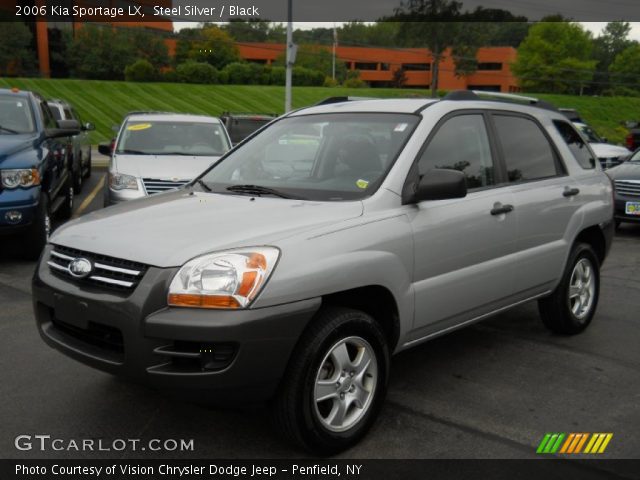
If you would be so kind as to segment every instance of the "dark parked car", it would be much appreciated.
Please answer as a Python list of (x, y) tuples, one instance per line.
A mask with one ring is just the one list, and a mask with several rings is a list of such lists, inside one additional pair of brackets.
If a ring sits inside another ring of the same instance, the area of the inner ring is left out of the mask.
[(71, 218), (74, 196), (71, 171), (69, 146), (73, 135), (79, 134), (79, 126), (76, 120), (55, 120), (45, 100), (35, 92), (22, 92), (16, 89), (0, 89), (0, 237), (19, 236), (26, 255), (31, 258), (37, 258), (45, 244), (51, 229), (51, 216), (54, 212), (64, 219)]
[(614, 182), (615, 188), (615, 217), (616, 227), (622, 222), (640, 222), (640, 149), (637, 149), (627, 161), (622, 164), (607, 171), (607, 174), (611, 177)]
[(232, 143), (234, 146), (242, 141), (254, 132), (273, 120), (277, 116), (274, 114), (265, 114), (237, 113), (225, 112), (220, 118), (224, 125), (228, 133)]
[(74, 191), (76, 194), (80, 193), (84, 179), (90, 178), (91, 172), (91, 144), (89, 136), (89, 131), (96, 129), (92, 123), (83, 123), (77, 111), (67, 101), (54, 99), (56, 100), (49, 100), (47, 103), (53, 115), (56, 120), (76, 120), (80, 126), (81, 132), (77, 135), (73, 136), (73, 146), (71, 154)]

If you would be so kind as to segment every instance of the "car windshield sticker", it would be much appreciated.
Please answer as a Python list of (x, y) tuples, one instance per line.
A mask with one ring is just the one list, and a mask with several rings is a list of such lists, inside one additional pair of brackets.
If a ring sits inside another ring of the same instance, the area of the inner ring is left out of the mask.
[(395, 126), (397, 127), (394, 128), (394, 132), (402, 132), (407, 128), (408, 124), (406, 123), (401, 123)]
[(358, 179), (356, 182), (357, 187), (361, 189), (365, 189), (368, 187), (369, 181), (361, 179)]
[(137, 124), (128, 126), (127, 129), (127, 130), (131, 131), (135, 131), (144, 130), (152, 127), (153, 126), (149, 123), (143, 123), (141, 124)]

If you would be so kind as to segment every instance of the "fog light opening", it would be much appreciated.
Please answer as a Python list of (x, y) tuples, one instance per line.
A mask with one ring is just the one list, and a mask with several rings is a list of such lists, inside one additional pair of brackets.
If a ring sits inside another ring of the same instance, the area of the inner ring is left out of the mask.
[(9, 211), (5, 213), (5, 219), (8, 223), (15, 224), (19, 223), (22, 220), (23, 216), (21, 212), (19, 211)]

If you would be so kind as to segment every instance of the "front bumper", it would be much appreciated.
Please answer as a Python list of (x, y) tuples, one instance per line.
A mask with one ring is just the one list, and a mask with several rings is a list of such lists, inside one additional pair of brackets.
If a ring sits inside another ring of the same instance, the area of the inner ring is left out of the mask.
[(623, 222), (640, 222), (640, 215), (630, 215), (626, 213), (626, 202), (630, 201), (633, 202), (640, 202), (640, 198), (636, 197), (628, 197), (616, 196), (615, 203), (615, 220)]
[(318, 298), (272, 307), (233, 311), (166, 307), (166, 290), (176, 270), (149, 267), (140, 283), (131, 293), (110, 292), (93, 286), (79, 285), (51, 273), (46, 263), (52, 247), (47, 245), (33, 279), (33, 304), (39, 333), (47, 344), (68, 356), (95, 368), (155, 387), (176, 391), (181, 394), (219, 403), (229, 403), (261, 401), (272, 397), (284, 372), (291, 353), (301, 333), (321, 304)]
[[(40, 187), (32, 187), (27, 189), (19, 188), (10, 190), (6, 189), (0, 191), (0, 236), (18, 234), (28, 228), (32, 223), (38, 207), (40, 192)], [(22, 217), (19, 222), (12, 223), (6, 217), (6, 213), (15, 211), (20, 212)]]

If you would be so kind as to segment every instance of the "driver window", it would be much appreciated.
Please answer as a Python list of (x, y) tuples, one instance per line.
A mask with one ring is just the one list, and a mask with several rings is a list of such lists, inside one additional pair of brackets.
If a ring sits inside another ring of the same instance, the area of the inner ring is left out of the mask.
[(438, 129), (421, 156), (418, 165), (421, 176), (433, 169), (452, 169), (461, 171), (465, 174), (468, 189), (487, 187), (495, 184), (494, 168), (488, 136), (483, 116), (479, 114), (457, 115), (447, 120)]

